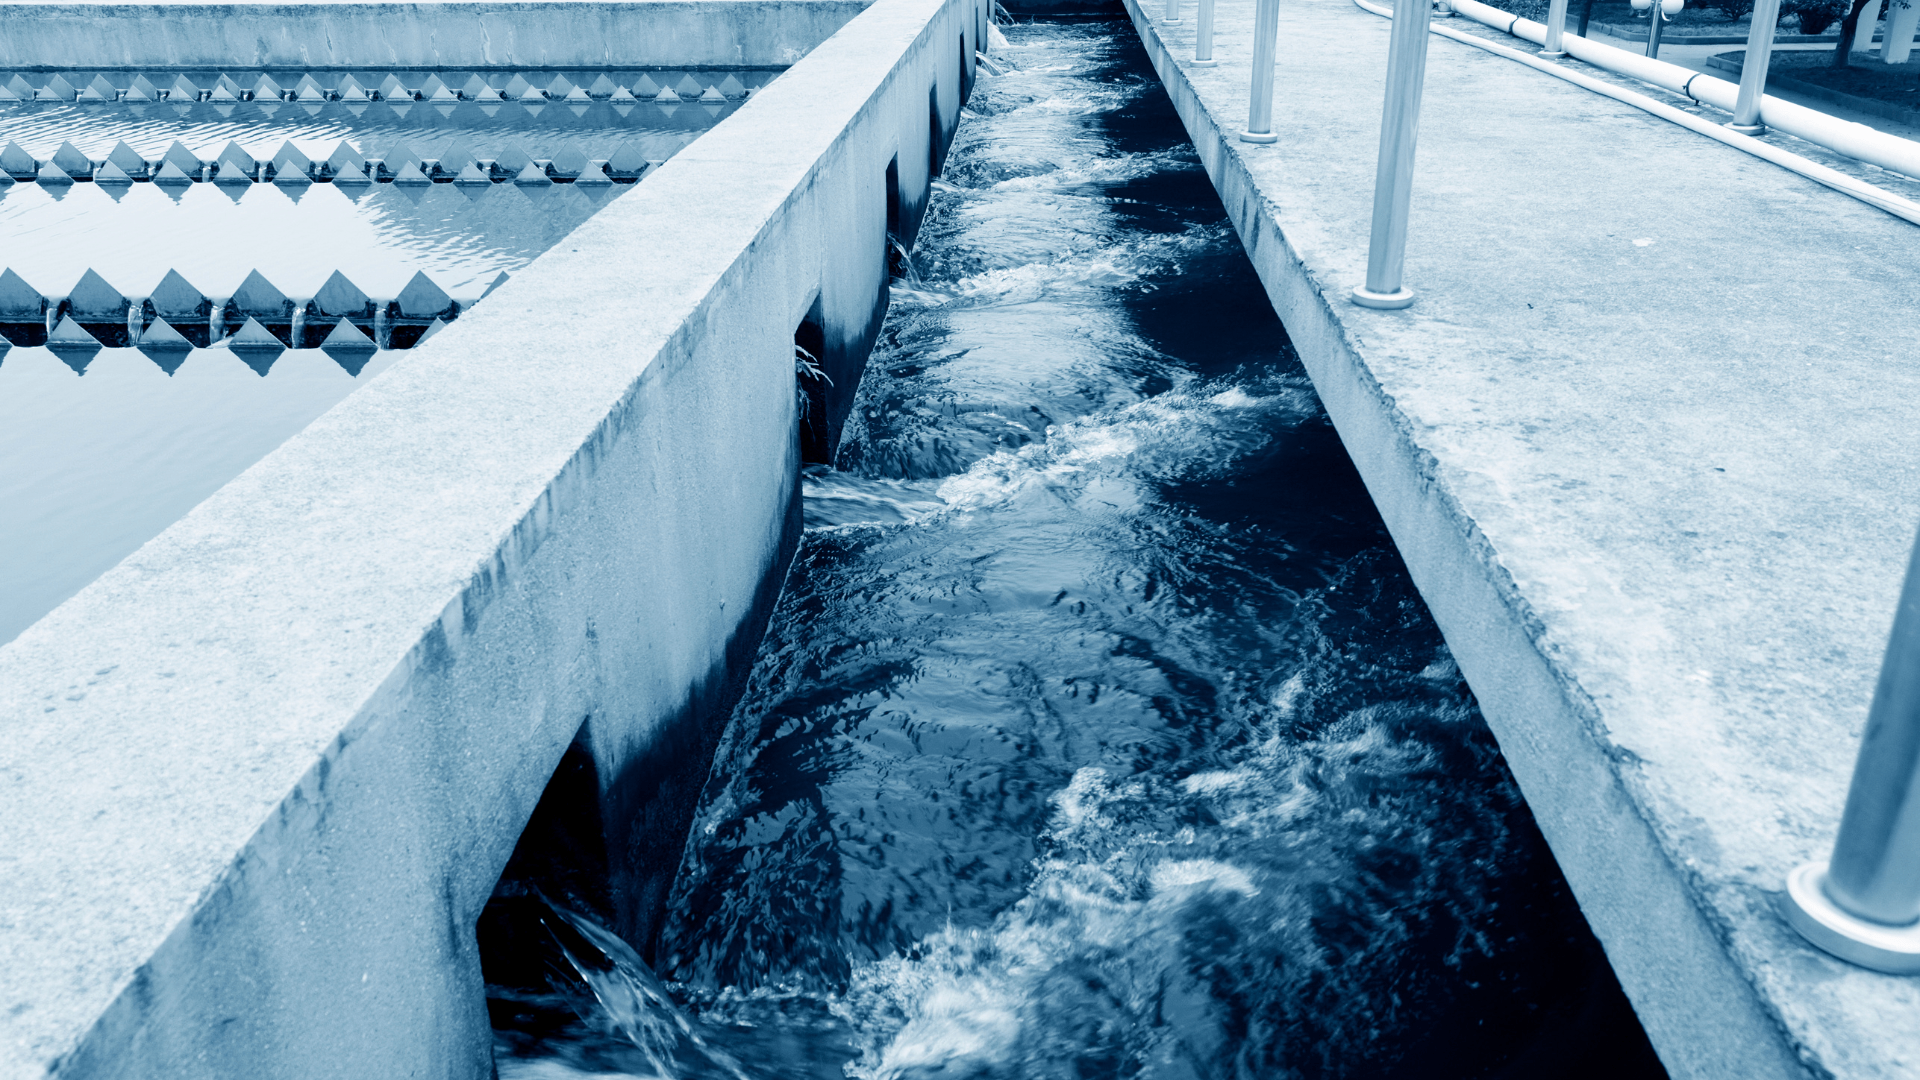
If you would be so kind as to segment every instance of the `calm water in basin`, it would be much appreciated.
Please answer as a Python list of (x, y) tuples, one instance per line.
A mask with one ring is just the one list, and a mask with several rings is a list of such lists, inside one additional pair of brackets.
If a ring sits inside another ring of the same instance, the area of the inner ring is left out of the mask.
[[(68, 352), (0, 343), (0, 643), (6, 642), (395, 360), (389, 351), (340, 363), (314, 348), (246, 358), (219, 346), (154, 360), (130, 347)], [(530, 193), (510, 182), (466, 190), (446, 182), (412, 190), (386, 183), (360, 186), (196, 183), (187, 186), (16, 183), (0, 187), (0, 264), (55, 307), (90, 270), (137, 303), (173, 271), (215, 302), (232, 296), (252, 273), (302, 304), (337, 272), (372, 299), (392, 299), (419, 273), (463, 306), (478, 300), (492, 284), (526, 266), (629, 186), (588, 191), (563, 183)], [(0, 139), (45, 162), (66, 142), (97, 162), (123, 141), (146, 160), (158, 160), (176, 140), (202, 160), (215, 160), (231, 141), (257, 159), (270, 160), (287, 141), (315, 160), (326, 160), (343, 141), (366, 158), (438, 157), (456, 147), (485, 160), (516, 150), (538, 160), (575, 152), (589, 159), (665, 160), (743, 104), (739, 93), (723, 102), (458, 103), (255, 103), (0, 102)], [(688, 77), (707, 85), (762, 86), (775, 72), (655, 72), (664, 83)], [(359, 81), (376, 88), (387, 73), (363, 72)], [(200, 87), (212, 86), (217, 73), (189, 73)], [(124, 89), (133, 74), (108, 72), (109, 81)], [(609, 72), (629, 87), (643, 73)], [(98, 73), (63, 74), (82, 87)], [(569, 73), (583, 87), (601, 73)], [(470, 74), (439, 73), (459, 87)], [(299, 75), (274, 74), (291, 90)], [(401, 73), (416, 88), (426, 75)], [(559, 72), (533, 72), (542, 85)], [(259, 73), (236, 76), (251, 88)], [(151, 76), (164, 87), (176, 76)]]

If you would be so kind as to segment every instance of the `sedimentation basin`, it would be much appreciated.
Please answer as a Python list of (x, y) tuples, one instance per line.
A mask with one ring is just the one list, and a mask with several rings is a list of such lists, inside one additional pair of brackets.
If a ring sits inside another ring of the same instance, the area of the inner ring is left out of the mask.
[[(555, 765), (578, 734), (610, 778), (707, 720), (739, 676), (796, 539), (803, 436), (794, 347), (805, 336), (832, 381), (806, 419), (810, 443), (830, 446), (885, 306), (890, 244), (911, 238), (938, 154), (953, 128), (988, 14), (976, 0), (883, 0), (872, 4), (358, 4), (7, 7), (9, 48), (42, 48), (34, 64), (74, 64), (55, 47), (101, 32), (125, 65), (647, 66), (659, 56), (603, 49), (607, 41), (674, 44), (680, 65), (794, 64), (763, 92), (462, 317), (0, 650), (0, 971), (0, 1076), (487, 1076), (491, 1058), (473, 925)], [(137, 32), (159, 11), (206, 28), (208, 37)], [(646, 32), (685, 16), (714, 52)], [(268, 18), (257, 54), (208, 56), (256, 41), (217, 35)]]
[(1806, 945), (1778, 911), (1787, 872), (1831, 847), (1920, 508), (1920, 429), (1903, 403), (1920, 399), (1913, 225), (1632, 108), (1454, 41), (1431, 41), (1406, 264), (1418, 301), (1405, 312), (1366, 311), (1346, 298), (1364, 280), (1389, 23), (1342, 0), (1282, 4), (1273, 146), (1246, 143), (1253, 0), (1218, 0), (1217, 67), (1193, 67), (1193, 21), (1163, 25), (1160, 4), (1126, 4), (1264, 284), (1642, 1022), (1673, 1076), (1689, 1077), (1910, 1077), (1920, 1066), (1920, 982), (1854, 968)]

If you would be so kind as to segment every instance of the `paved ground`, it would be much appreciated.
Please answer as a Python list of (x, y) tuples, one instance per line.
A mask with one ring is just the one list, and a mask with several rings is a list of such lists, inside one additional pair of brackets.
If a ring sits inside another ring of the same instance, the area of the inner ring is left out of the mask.
[[(1777, 913), (1785, 873), (1829, 850), (1920, 508), (1920, 229), (1642, 112), (1453, 41), (1433, 38), (1407, 267), (1421, 301), (1406, 313), (1363, 312), (1344, 298), (1362, 280), (1389, 23), (1342, 0), (1297, 0), (1283, 5), (1274, 147), (1236, 141), (1246, 115), (1252, 0), (1219, 0), (1218, 68), (1172, 66), (1158, 29), (1135, 16), (1258, 270), (1481, 702), (1594, 927), (1675, 1077), (1920, 1075), (1920, 983), (1855, 970), (1802, 944)], [(1165, 31), (1174, 57), (1191, 57), (1192, 20)]]

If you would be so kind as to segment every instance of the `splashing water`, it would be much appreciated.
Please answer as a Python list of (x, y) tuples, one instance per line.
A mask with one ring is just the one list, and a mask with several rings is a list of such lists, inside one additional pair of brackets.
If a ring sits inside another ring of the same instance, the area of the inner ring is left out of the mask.
[(672, 993), (751, 1077), (968, 1078), (1489, 1077), (1662, 1075), (1500, 760), (1498, 753), (1125, 23), (1090, 21), (1006, 27), (1005, 74), (981, 76), (861, 389), (838, 466), (804, 476), (808, 529), (701, 801), (653, 959)]

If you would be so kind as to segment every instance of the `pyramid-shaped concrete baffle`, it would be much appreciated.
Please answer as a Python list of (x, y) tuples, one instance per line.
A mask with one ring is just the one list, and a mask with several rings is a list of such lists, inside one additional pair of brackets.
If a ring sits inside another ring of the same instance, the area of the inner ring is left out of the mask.
[(255, 102), (276, 101), (283, 99), (286, 95), (284, 89), (268, 75), (262, 74), (252, 89), (252, 98)]
[(417, 163), (409, 161), (400, 165), (398, 171), (394, 173), (391, 181), (396, 187), (405, 188), (423, 188), (430, 187), (432, 183), (431, 179), (423, 172)]
[(731, 99), (743, 97), (747, 94), (746, 87), (734, 75), (730, 74), (719, 84), (718, 88), (722, 95)]
[(170, 324), (194, 345), (204, 347), (210, 343), (210, 319), (213, 307), (212, 301), (175, 270), (169, 270), (149, 296), (145, 306), (149, 316), (163, 319)]
[(113, 162), (108, 161), (101, 164), (95, 172), (94, 179), (96, 185), (117, 203), (133, 185), (134, 179)]
[(642, 74), (633, 85), (632, 92), (637, 98), (652, 99), (656, 97), (663, 88), (661, 84), (655, 81), (650, 75)]
[(97, 76), (76, 94), (76, 101), (83, 103), (100, 103), (113, 102), (119, 98), (119, 90), (101, 74)]
[(420, 96), (423, 100), (439, 102), (450, 102), (459, 100), (459, 95), (437, 75), (430, 75), (422, 84), (419, 89)]
[(136, 347), (169, 376), (177, 371), (194, 347), (194, 343), (163, 318), (155, 318), (145, 328)]
[(396, 299), (394, 305), (401, 318), (424, 320), (441, 317), (450, 318), (457, 314), (452, 297), (423, 273), (417, 271)]
[(92, 173), (92, 161), (69, 141), (63, 141), (50, 159), (52, 163), (58, 165), (67, 175), (76, 179), (90, 177)]
[(228, 76), (222, 75), (218, 79), (213, 87), (209, 92), (207, 98), (209, 102), (232, 104), (243, 100), (244, 92), (242, 87)]
[(380, 179), (390, 179), (398, 173), (403, 166), (410, 164), (419, 167), (424, 161), (409, 144), (403, 141), (396, 141), (376, 158), (381, 164)]
[(231, 325), (246, 317), (256, 320), (271, 330), (283, 344), (291, 345), (291, 323), (295, 305), (288, 297), (257, 271), (253, 269), (229, 300), (224, 314), (226, 322)]
[(336, 177), (347, 174), (353, 174), (365, 178), (367, 162), (365, 158), (347, 142), (342, 140), (328, 157), (325, 164), (329, 175)]
[(336, 270), (327, 280), (309, 303), (309, 325), (320, 324), (343, 318), (370, 325), (375, 318), (376, 302), (340, 272)]
[(222, 184), (252, 183), (258, 171), (258, 163), (235, 141), (230, 141), (222, 150), (215, 162), (215, 182)]
[(548, 171), (555, 180), (570, 181), (578, 177), (591, 166), (589, 159), (575, 145), (563, 148), (552, 158)]
[(363, 104), (371, 101), (371, 96), (365, 87), (360, 84), (352, 75), (345, 75), (337, 86), (337, 98), (342, 102), (352, 104)]
[(487, 172), (482, 170), (476, 162), (468, 162), (451, 181), (458, 189), (477, 194), (492, 188), (493, 181)]
[(292, 94), (295, 101), (305, 104), (323, 104), (329, 100), (326, 90), (310, 75), (303, 75), (293, 88)]
[(397, 76), (389, 74), (378, 86), (378, 90), (381, 100), (391, 102), (410, 102), (414, 100), (414, 94), (401, 83)]
[(332, 327), (318, 347), (351, 375), (357, 376), (377, 351), (377, 345), (371, 338), (352, 322), (342, 317)]
[(43, 344), (47, 335), (46, 315), (48, 304), (43, 294), (10, 269), (0, 270), (0, 335), (12, 345), (25, 347)]
[(546, 194), (553, 187), (554, 182), (540, 166), (530, 161), (514, 178), (513, 182), (517, 189), (531, 198), (537, 198)]
[(224, 342), (250, 368), (263, 377), (267, 375), (272, 365), (286, 350), (286, 344), (256, 319), (249, 316), (236, 332)]
[(532, 163), (532, 159), (524, 149), (516, 144), (507, 144), (492, 162), (492, 174), (496, 177), (511, 180), (516, 179)]
[(614, 151), (604, 167), (606, 174), (615, 181), (626, 182), (638, 180), (649, 167), (641, 149), (633, 143), (624, 143)]
[(177, 77), (167, 90), (167, 100), (176, 103), (191, 103), (199, 100), (200, 88), (183, 75)]
[(77, 89), (61, 75), (54, 74), (35, 92), (35, 99), (42, 101), (73, 102), (77, 96)]
[(610, 190), (613, 186), (613, 182), (602, 169), (598, 163), (590, 162), (573, 181), (575, 189), (596, 197)]
[(130, 105), (150, 103), (158, 99), (163, 94), (152, 82), (143, 75), (136, 75), (123, 93), (122, 100)]
[(477, 75), (470, 77), (461, 89), (462, 95), (470, 100), (481, 102), (497, 102), (502, 100), (503, 96), (501, 91), (492, 87)]
[(476, 156), (466, 142), (455, 136), (433, 151), (431, 159), (432, 168), (431, 173), (436, 179), (445, 180), (457, 175), (467, 166), (476, 162)]
[(507, 83), (503, 91), (503, 97), (513, 100), (544, 100), (545, 94), (524, 78), (516, 73)]
[(40, 186), (45, 189), (56, 199), (62, 198), (74, 182), (72, 177), (56, 163), (49, 161), (41, 166), (37, 179)]
[(678, 81), (674, 84), (674, 88), (682, 99), (697, 99), (703, 94), (706, 88), (703, 84), (696, 80), (689, 74), (683, 74)]
[(17, 143), (9, 141), (4, 148), (0, 148), (0, 170), (16, 181), (30, 181), (36, 179), (39, 169), (39, 164), (33, 156)]
[(290, 141), (285, 141), (275, 153), (271, 161), (274, 183), (284, 185), (293, 184), (297, 185), (311, 183), (312, 159)]
[(595, 99), (604, 100), (612, 97), (620, 87), (604, 73), (596, 77), (588, 89), (589, 96)]
[(84, 273), (67, 297), (65, 314), (80, 324), (98, 341), (110, 347), (123, 347), (130, 344), (127, 328), (129, 300), (94, 270), (90, 269)]
[(137, 180), (147, 178), (149, 174), (149, 166), (143, 157), (123, 140), (116, 143), (107, 157), (107, 162), (117, 167), (129, 176)]
[(62, 316), (47, 337), (45, 346), (78, 374), (84, 374), (86, 368), (104, 346), (87, 329), (69, 316)]
[(46, 347), (78, 374), (84, 375), (86, 368), (102, 348), (102, 344), (69, 315), (61, 318), (45, 340)]
[(162, 158), (163, 163), (172, 165), (190, 178), (198, 178), (205, 164), (180, 141), (176, 140), (169, 147)]
[(19, 75), (14, 75), (3, 84), (0, 84), (0, 100), (17, 101), (33, 100), (37, 89)]

